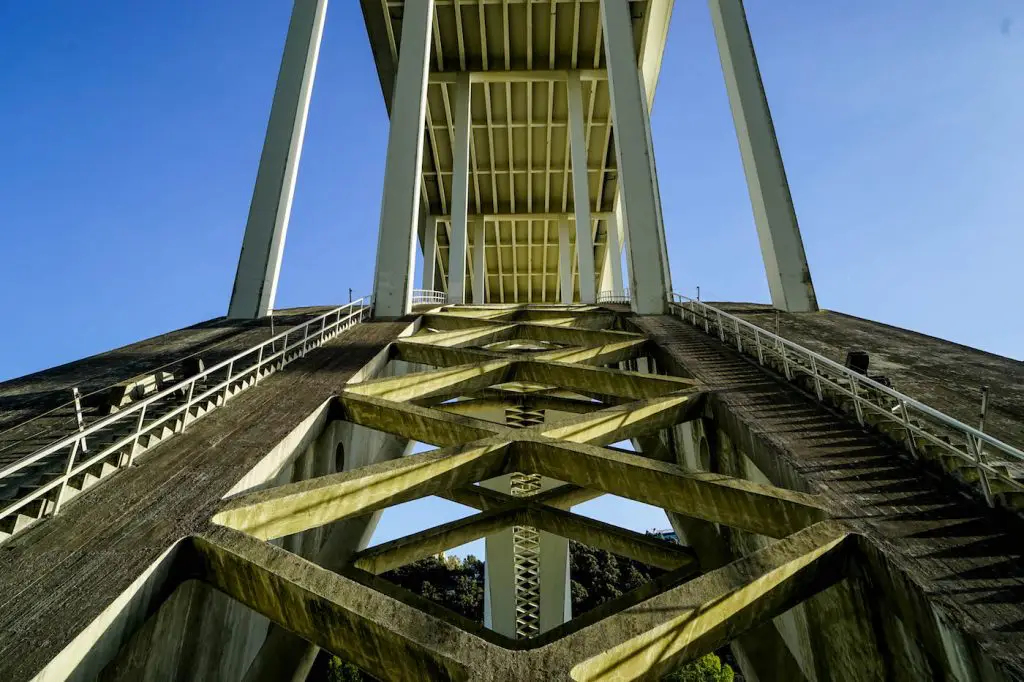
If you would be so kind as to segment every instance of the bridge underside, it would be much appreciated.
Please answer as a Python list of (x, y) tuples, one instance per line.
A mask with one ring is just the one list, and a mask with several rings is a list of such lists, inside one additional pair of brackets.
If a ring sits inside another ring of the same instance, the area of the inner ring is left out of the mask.
[[(290, 679), (323, 646), (383, 679), (643, 679), (730, 642), (749, 678), (771, 680), (1016, 679), (1023, 673), (1017, 520), (969, 499), (929, 476), (884, 441), (820, 406), (687, 323), (671, 317), (633, 317), (613, 306), (441, 308), (403, 322), (359, 324), (152, 450), (132, 467), (71, 502), (59, 515), (10, 539), (0, 552), (0, 678), (86, 679)], [(460, 617), (391, 583), (382, 575), (392, 568), (507, 528), (531, 528), (633, 558), (665, 571), (655, 582), (557, 627), (513, 639)], [(390, 505), (434, 494), (480, 510), (466, 519), (366, 549), (377, 514)], [(683, 544), (671, 544), (576, 515), (570, 507), (607, 492), (665, 508)], [(562, 485), (526, 496), (504, 494), (473, 484), (507, 474), (544, 476)], [(431, 444), (436, 450), (402, 457), (410, 440)], [(613, 445), (629, 439), (636, 453)]]

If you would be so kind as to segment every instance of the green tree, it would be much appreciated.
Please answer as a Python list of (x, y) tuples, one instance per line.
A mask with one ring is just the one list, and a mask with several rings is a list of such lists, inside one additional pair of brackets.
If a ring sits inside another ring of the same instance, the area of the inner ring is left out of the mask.
[(703, 657), (683, 666), (678, 670), (663, 677), (662, 682), (734, 682), (734, 670), (727, 664), (723, 664), (720, 658), (715, 653), (709, 653)]

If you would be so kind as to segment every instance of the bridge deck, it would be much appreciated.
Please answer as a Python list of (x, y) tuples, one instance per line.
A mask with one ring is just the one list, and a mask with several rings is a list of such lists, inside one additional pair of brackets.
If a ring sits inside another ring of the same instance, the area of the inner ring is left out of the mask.
[(216, 411), (147, 455), (138, 466), (119, 473), (67, 505), (63, 512), (14, 538), (0, 549), (0, 680), (27, 680), (34, 676), (178, 540), (205, 523), (223, 495), (276, 444), (397, 335), (407, 322), (361, 323), (233, 400), (228, 408)]
[(778, 485), (825, 495), (835, 506), (836, 514), (851, 521), (863, 533), (868, 569), (875, 585), (888, 592), (882, 608), (897, 611), (904, 623), (925, 641), (942, 641), (931, 609), (937, 605), (949, 620), (975, 640), (985, 652), (1017, 677), (1024, 677), (1024, 564), (1021, 560), (1021, 523), (1017, 517), (991, 510), (930, 475), (874, 437), (820, 407), (783, 382), (768, 380), (757, 366), (686, 323), (671, 317), (635, 318), (636, 325), (656, 341), (669, 361), (704, 383), (721, 388), (710, 403), (717, 419), (742, 433), (743, 450), (755, 449), (754, 462)]

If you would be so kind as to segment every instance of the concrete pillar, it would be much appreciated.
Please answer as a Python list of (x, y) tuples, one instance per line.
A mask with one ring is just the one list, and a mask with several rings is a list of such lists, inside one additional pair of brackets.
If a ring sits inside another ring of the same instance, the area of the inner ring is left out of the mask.
[(612, 294), (616, 296), (624, 295), (621, 254), (619, 236), (619, 224), (617, 218), (617, 211), (607, 221), (606, 268), (610, 276)]
[(594, 256), (587, 163), (588, 152), (586, 142), (581, 83), (578, 72), (570, 70), (567, 83), (569, 128), (572, 165), (573, 193), (576, 229), (576, 240), (581, 303), (592, 304), (596, 302)]
[(415, 237), (419, 219), (422, 161), (431, 31), (434, 4), (433, 0), (407, 0), (405, 4), (397, 71), (394, 86), (378, 240), (374, 292), (375, 316), (379, 318), (394, 318), (411, 312)]
[(485, 236), (485, 223), (483, 219), (477, 219), (473, 224), (473, 241), (474, 245), (473, 256), (473, 304), (480, 305), (485, 304), (486, 284)]
[[(666, 292), (672, 293), (672, 282), (663, 214), (653, 140), (649, 106), (645, 106), (643, 117), (651, 176), (653, 181), (657, 219), (657, 233), (662, 256), (661, 261)], [(647, 103), (651, 101), (648, 97), (644, 79), (641, 74), (639, 81), (642, 102)]]
[(664, 275), (665, 267), (659, 221), (660, 213), (647, 136), (646, 119), (648, 112), (642, 89), (634, 48), (631, 14), (627, 0), (606, 0), (601, 3), (602, 26), (604, 33), (610, 95), (615, 134), (615, 145), (620, 193), (630, 241), (630, 283), (633, 310), (640, 314), (661, 314), (665, 311), (668, 293)]
[(709, 0), (709, 4), (725, 81), (734, 121), (772, 301), (775, 308), (792, 312), (817, 311), (816, 297), (779, 147), (760, 75), (742, 0)]
[(426, 227), (424, 235), (423, 254), (423, 270), (421, 287), (425, 290), (434, 290), (436, 286), (437, 232), (440, 227), (442, 222), (440, 218), (431, 218), (426, 221)]
[(228, 317), (249, 319), (266, 316), (273, 307), (298, 169), (311, 93), (313, 85), (328, 0), (296, 0), (293, 7), (271, 111), (228, 310)]
[(453, 183), (451, 204), (452, 238), (449, 261), (449, 276), (448, 303), (455, 304), (465, 303), (465, 286), (468, 220), (469, 168), (469, 147), (471, 139), (470, 103), (471, 87), (468, 72), (458, 73), (454, 87), (455, 101), (454, 124), (455, 132), (452, 151), (453, 155)]
[(561, 299), (561, 303), (570, 305), (573, 301), (573, 283), (570, 252), (568, 219), (560, 219), (558, 225), (559, 243), (559, 272)]

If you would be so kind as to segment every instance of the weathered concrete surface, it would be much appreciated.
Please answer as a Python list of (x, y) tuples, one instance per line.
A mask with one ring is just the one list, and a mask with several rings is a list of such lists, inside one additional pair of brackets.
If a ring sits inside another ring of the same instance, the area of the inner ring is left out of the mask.
[(646, 589), (638, 590), (571, 622), (528, 640), (510, 640), (357, 571), (336, 574), (229, 528), (210, 528), (192, 541), (188, 553), (194, 563), (193, 574), (295, 632), (359, 665), (380, 678), (392, 680), (630, 680), (647, 670), (660, 675), (686, 660), (710, 651), (734, 634), (753, 628), (843, 578), (850, 541), (842, 526), (827, 522), (810, 527), (737, 562), (689, 581), (687, 568), (667, 574)]
[[(265, 458), (267, 452), (302, 423), (406, 326), (408, 322), (360, 324), (235, 399), (230, 409), (220, 410), (196, 423), (191, 429), (155, 449), (137, 466), (125, 471), (70, 503), (65, 512), (10, 540), (0, 551), (0, 680), (28, 680), (50, 668), (40, 679), (61, 679), (77, 668), (73, 680), (93, 677), (154, 606), (164, 599), (157, 582), (133, 587), (133, 583), (153, 567), (174, 544), (203, 525), (230, 490)], [(90, 622), (108, 633), (106, 640), (98, 632), (99, 645), (75, 639)], [(135, 594), (138, 599), (121, 602), (126, 594)]]
[[(980, 409), (982, 384), (990, 387), (989, 406), (985, 430), (1001, 440), (1017, 447), (1024, 445), (1024, 362), (1000, 356), (923, 334), (833, 311), (804, 314), (779, 313), (779, 334), (842, 364), (848, 349), (866, 350), (870, 356), (869, 374), (881, 374), (889, 377), (897, 389), (972, 426), (977, 425)], [(768, 306), (743, 303), (715, 303), (713, 305), (771, 331), (775, 329), (775, 311)]]
[(674, 318), (636, 318), (634, 324), (658, 343), (657, 366), (681, 372), (717, 389), (708, 400), (708, 416), (718, 434), (724, 435), (743, 458), (731, 457), (747, 476), (760, 476), (776, 485), (819, 494), (858, 534), (858, 569), (870, 591), (841, 594), (829, 602), (837, 608), (868, 607), (873, 643), (838, 636), (828, 626), (842, 621), (820, 613), (803, 628), (813, 634), (804, 653), (811, 679), (949, 679), (962, 681), (1024, 679), (1024, 566), (1021, 561), (1021, 523), (1016, 517), (988, 509), (959, 493), (953, 485), (929, 476), (925, 470), (870, 434), (825, 410), (702, 332)]
[[(72, 388), (77, 386), (84, 395), (179, 361), (185, 357), (197, 354), (209, 365), (252, 346), (272, 336), (270, 318), (248, 321), (215, 318), (211, 320), (59, 366), (0, 383), (0, 430), (4, 430), (34, 416), (70, 401)], [(328, 311), (327, 306), (278, 310), (273, 319), (274, 333), (278, 333)]]

